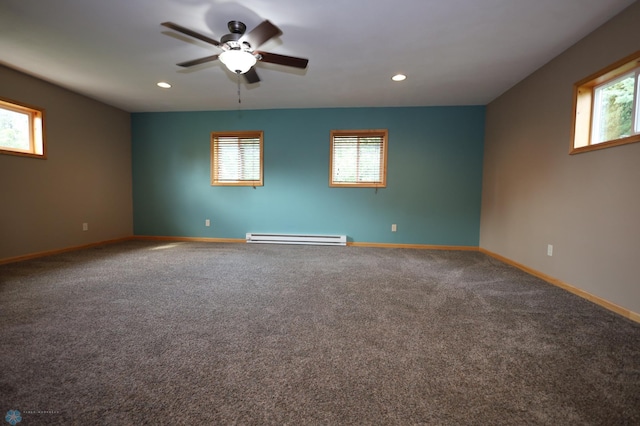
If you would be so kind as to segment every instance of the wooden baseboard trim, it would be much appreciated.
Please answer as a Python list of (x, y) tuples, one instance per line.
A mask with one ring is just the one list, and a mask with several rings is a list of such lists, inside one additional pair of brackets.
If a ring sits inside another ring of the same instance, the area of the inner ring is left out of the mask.
[(218, 238), (185, 237), (160, 236), (135, 236), (132, 238), (136, 240), (151, 241), (166, 241), (189, 242), (197, 242), (220, 243), (246, 243), (245, 239)]
[[(478, 251), (478, 246), (456, 246), (434, 245), (410, 244), (373, 243), (367, 242), (347, 242), (347, 246), (360, 247), (391, 248), (419, 249), (430, 250), (447, 250), (470, 251)], [(230, 243), (246, 243), (246, 239), (218, 238), (182, 237), (164, 236), (134, 236), (133, 238), (138, 240), (157, 241), (173, 241), (196, 242)]]
[(122, 238), (107, 240), (78, 246), (74, 246), (65, 248), (46, 251), (33, 253), (25, 255), (1, 259), (0, 260), (0, 265), (5, 264), (29, 260), (54, 255), (74, 251), (95, 247), (97, 246), (111, 244), (133, 240), (134, 237), (124, 237)]
[(505, 263), (518, 268), (529, 274), (541, 279), (553, 285), (561, 288), (624, 317), (636, 322), (640, 323), (640, 314), (620, 306), (598, 296), (592, 294), (574, 286), (515, 261), (498, 254), (482, 248), (478, 248), (480, 252), (490, 256)]
[(359, 242), (347, 242), (347, 246), (360, 247), (383, 248), (397, 248), (410, 249), (433, 250), (444, 250), (467, 251), (478, 251), (479, 248), (476, 246), (458, 246), (436, 245), (410, 244), (403, 244), (381, 243)]

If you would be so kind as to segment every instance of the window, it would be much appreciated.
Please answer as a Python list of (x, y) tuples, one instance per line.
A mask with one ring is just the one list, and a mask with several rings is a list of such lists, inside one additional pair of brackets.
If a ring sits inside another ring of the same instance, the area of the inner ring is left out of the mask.
[(211, 137), (211, 184), (218, 186), (263, 186), (263, 131), (239, 131), (237, 132), (212, 132)]
[(365, 130), (339, 131), (333, 130), (331, 134), (330, 161), (330, 186), (335, 187), (386, 187), (386, 166), (388, 130)]
[(640, 51), (635, 54), (623, 59), (574, 85), (574, 117), (571, 154), (605, 148), (640, 141)]
[(8, 100), (0, 99), (0, 153), (45, 158), (44, 128), (44, 110), (37, 108), (28, 106)]

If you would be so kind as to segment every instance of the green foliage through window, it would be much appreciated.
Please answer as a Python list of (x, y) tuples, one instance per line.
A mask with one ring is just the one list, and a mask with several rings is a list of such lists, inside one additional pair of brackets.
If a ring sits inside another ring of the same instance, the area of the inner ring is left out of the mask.
[(5, 109), (0, 109), (0, 146), (7, 148), (14, 148), (22, 150), (29, 150), (29, 116), (26, 114)]
[(634, 132), (633, 126), (634, 112), (633, 108), (634, 104), (635, 84), (637, 80), (635, 72), (623, 76), (615, 80), (595, 89), (593, 138), (592, 143), (599, 143), (631, 136)]

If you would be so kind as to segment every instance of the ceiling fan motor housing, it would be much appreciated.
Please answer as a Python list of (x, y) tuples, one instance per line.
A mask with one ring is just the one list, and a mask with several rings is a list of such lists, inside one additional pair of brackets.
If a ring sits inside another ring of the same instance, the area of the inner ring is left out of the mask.
[(243, 35), (246, 31), (246, 25), (242, 22), (233, 20), (228, 22), (228, 28), (231, 33)]
[(230, 21), (228, 24), (228, 28), (230, 33), (225, 35), (221, 37), (221, 43), (226, 45), (231, 50), (248, 50), (252, 47), (247, 43), (242, 43), (242, 46), (239, 42), (239, 39), (243, 36), (246, 31), (246, 25), (240, 21)]

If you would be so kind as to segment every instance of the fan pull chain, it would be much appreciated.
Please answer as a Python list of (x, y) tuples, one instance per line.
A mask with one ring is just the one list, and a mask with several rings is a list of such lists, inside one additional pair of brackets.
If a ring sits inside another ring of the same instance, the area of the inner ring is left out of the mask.
[(240, 74), (241, 73), (237, 72), (237, 83), (238, 91), (237, 89), (238, 99), (238, 103), (241, 104), (241, 98), (240, 93), (241, 87), (240, 78)]

